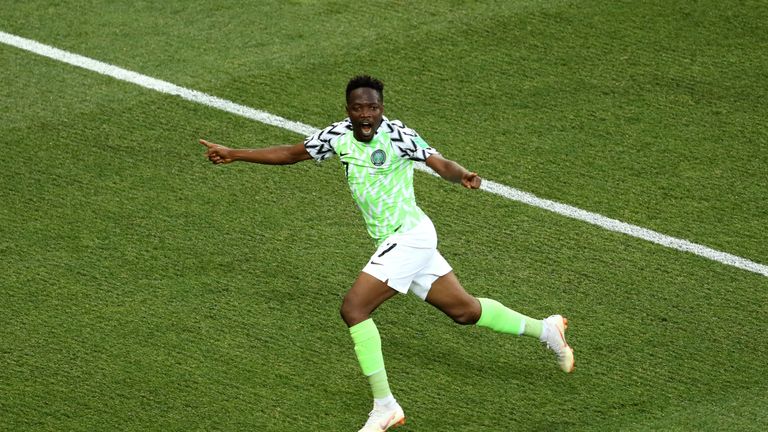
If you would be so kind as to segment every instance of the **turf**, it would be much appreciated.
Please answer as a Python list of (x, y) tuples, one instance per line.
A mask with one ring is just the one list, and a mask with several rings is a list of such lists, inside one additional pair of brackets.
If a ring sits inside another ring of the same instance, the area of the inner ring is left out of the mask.
[[(257, 430), (266, 431), (357, 430), (370, 407), (367, 385), (359, 371), (347, 330), (337, 315), (341, 298), (373, 249), (336, 161), (280, 167), (212, 166), (203, 159), (198, 137), (245, 148), (297, 142), (303, 137), (0, 44), (0, 131), (5, 155), (0, 177), (0, 283), (4, 297), (0, 325), (0, 430)], [(627, 2), (379, 2), (375, 3), (207, 1), (93, 2), (1, 2), (0, 29), (318, 127), (343, 116), (343, 88), (350, 75), (369, 72), (385, 80), (387, 114), (415, 128), (442, 153), (496, 182), (768, 264), (768, 131), (767, 127), (768, 7), (764, 2), (667, 1)], [(572, 376), (561, 375), (548, 352), (534, 341), (458, 326), (414, 297), (397, 297), (376, 312), (392, 386), (409, 418), (402, 431), (466, 430), (591, 431), (762, 430), (768, 418), (768, 378), (761, 372), (768, 350), (764, 337), (768, 278), (612, 232), (482, 192), (471, 192), (419, 173), (415, 183), (420, 204), (437, 225), (442, 250), (468, 290), (538, 318), (557, 310), (570, 318), (578, 368)]]

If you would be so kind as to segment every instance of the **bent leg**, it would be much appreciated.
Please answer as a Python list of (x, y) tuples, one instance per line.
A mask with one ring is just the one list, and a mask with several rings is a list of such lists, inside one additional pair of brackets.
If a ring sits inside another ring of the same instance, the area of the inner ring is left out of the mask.
[(559, 365), (562, 370), (568, 373), (572, 372), (574, 368), (574, 362), (573, 349), (567, 344), (564, 334), (568, 321), (560, 315), (553, 315), (544, 320), (536, 320), (508, 308), (497, 301), (485, 298), (474, 298), (465, 291), (452, 271), (434, 281), (426, 297), (426, 301), (433, 305), (460, 324), (474, 324), (502, 333), (508, 333), (535, 337), (546, 343), (548, 348), (554, 351)]
[(481, 306), (479, 301), (464, 290), (453, 271), (451, 271), (434, 281), (425, 299), (428, 303), (434, 306), (452, 319), (458, 324), (465, 325), (469, 325), (477, 323), (481, 316)]
[(489, 328), (497, 332), (529, 336), (541, 339), (543, 327), (543, 321), (531, 318), (508, 308), (497, 301), (491, 299), (479, 298), (483, 312), (480, 319), (477, 324), (479, 326)]
[(475, 298), (464, 290), (454, 273), (452, 271), (434, 281), (425, 301), (436, 307), (454, 320), (457, 324), (475, 324), (499, 332), (530, 336), (540, 338), (542, 333), (543, 321), (533, 319), (510, 309), (495, 300), (483, 298)]

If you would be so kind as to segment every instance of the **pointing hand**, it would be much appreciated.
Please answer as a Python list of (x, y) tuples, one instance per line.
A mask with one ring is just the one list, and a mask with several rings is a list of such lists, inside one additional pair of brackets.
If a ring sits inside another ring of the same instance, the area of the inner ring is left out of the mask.
[(226, 164), (231, 162), (234, 160), (231, 156), (231, 149), (227, 147), (200, 139), (199, 142), (207, 148), (206, 152), (206, 156), (212, 163), (217, 164)]

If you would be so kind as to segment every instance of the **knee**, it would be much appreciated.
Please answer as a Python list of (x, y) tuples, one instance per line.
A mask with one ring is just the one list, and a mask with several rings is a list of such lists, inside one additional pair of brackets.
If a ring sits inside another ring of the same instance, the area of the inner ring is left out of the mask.
[(348, 297), (345, 297), (340, 308), (340, 314), (343, 321), (350, 327), (363, 321), (369, 318), (370, 314), (363, 308), (358, 305)]
[(462, 311), (462, 312), (451, 317), (456, 324), (463, 325), (472, 325), (476, 324), (480, 317), (472, 313), (466, 311)]
[(481, 310), (479, 302), (473, 296), (470, 301), (465, 302), (451, 314), (450, 316), (456, 324), (463, 325), (473, 325), (477, 323), (480, 318)]

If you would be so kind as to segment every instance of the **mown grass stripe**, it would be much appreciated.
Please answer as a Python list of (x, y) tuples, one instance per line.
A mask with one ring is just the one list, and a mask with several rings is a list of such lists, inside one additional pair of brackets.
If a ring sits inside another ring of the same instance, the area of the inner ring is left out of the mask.
[[(319, 128), (283, 118), (267, 112), (255, 109), (224, 99), (186, 88), (132, 71), (40, 43), (36, 41), (0, 31), (0, 42), (43, 56), (163, 93), (178, 96), (184, 99), (215, 108), (269, 125), (276, 126), (303, 135), (309, 135)], [(727, 265), (763, 275), (768, 277), (768, 266), (740, 257), (685, 240), (673, 237), (561, 203), (541, 198), (529, 193), (501, 184), (486, 179), (481, 189), (500, 196), (598, 226), (608, 230), (621, 233), (655, 243), (669, 248), (691, 253)], [(423, 164), (417, 164), (418, 170), (437, 175)]]
[(695, 254), (721, 263), (763, 275), (768, 277), (768, 266), (757, 263), (743, 258), (682, 239), (669, 236), (655, 231), (630, 224), (558, 202), (540, 198), (532, 194), (490, 181), (485, 181), (482, 188), (498, 195), (533, 206), (551, 211), (558, 214), (593, 224), (608, 230), (625, 234), (674, 249)]
[(317, 128), (277, 116), (267, 112), (254, 109), (237, 103), (183, 87), (109, 64), (43, 44), (35, 41), (0, 31), (0, 42), (43, 56), (108, 76), (166, 94), (175, 95), (184, 99), (212, 107), (270, 125), (275, 126), (306, 135), (313, 133)]

